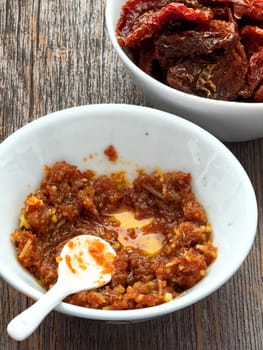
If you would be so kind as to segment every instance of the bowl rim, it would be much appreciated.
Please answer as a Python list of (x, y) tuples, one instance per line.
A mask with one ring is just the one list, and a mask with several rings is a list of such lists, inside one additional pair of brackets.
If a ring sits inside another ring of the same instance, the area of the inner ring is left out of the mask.
[[(107, 113), (117, 111), (121, 111), (125, 119), (126, 114), (125, 111), (131, 111), (135, 114), (147, 112), (147, 118), (162, 119), (174, 126), (179, 125), (183, 127), (190, 128), (201, 137), (205, 137), (209, 144), (214, 145), (228, 157), (230, 158), (234, 166), (238, 168), (246, 185), (246, 191), (249, 195), (249, 206), (251, 214), (250, 218), (251, 226), (251, 231), (249, 243), (244, 250), (242, 256), (238, 258), (229, 271), (226, 271), (224, 278), (219, 280), (205, 291), (195, 293), (188, 298), (187, 292), (169, 302), (159, 305), (141, 309), (133, 310), (100, 310), (72, 305), (62, 302), (56, 308), (56, 310), (68, 315), (91, 319), (129, 322), (158, 317), (179, 310), (195, 303), (206, 297), (222, 286), (232, 277), (242, 264), (250, 251), (255, 239), (257, 228), (258, 213), (256, 196), (251, 182), (245, 170), (239, 161), (229, 149), (220, 141), (214, 136), (199, 126), (187, 120), (150, 107), (140, 106), (129, 104), (110, 104), (97, 104), (85, 105), (63, 109), (46, 115), (28, 123), (17, 130), (4, 140), (0, 145), (0, 156), (4, 151), (7, 146), (7, 150), (17, 138), (23, 137), (29, 133), (33, 133), (36, 128), (41, 128), (41, 126), (50, 125), (54, 123), (61, 122), (61, 118), (65, 122), (73, 118), (85, 118), (89, 120), (87, 116), (89, 113), (91, 120), (98, 110), (103, 110)], [(15, 275), (12, 271), (8, 271), (0, 266), (0, 275), (2, 275), (5, 281), (24, 294), (34, 299), (40, 298), (44, 293), (30, 286), (24, 282), (19, 285), (16, 284)]]
[[(106, 28), (112, 44), (118, 54), (120, 58), (127, 67), (129, 67), (133, 74), (140, 76), (153, 87), (157, 91), (163, 88), (164, 94), (173, 94), (176, 98), (181, 99), (186, 99), (190, 103), (194, 103), (205, 104), (214, 108), (215, 103), (217, 108), (222, 108), (224, 107), (236, 109), (246, 109), (250, 112), (251, 108), (263, 111), (263, 102), (248, 102), (228, 101), (211, 99), (183, 92), (177, 89), (172, 88), (165, 84), (160, 82), (146, 73), (141, 69), (134, 63), (120, 46), (117, 40), (115, 33), (115, 29), (112, 16), (111, 15), (112, 11), (114, 8), (114, 0), (106, 0), (105, 15)], [(238, 119), (239, 115), (236, 113), (232, 116)], [(211, 114), (211, 119), (213, 117)], [(125, 0), (122, 1), (125, 3)], [(206, 116), (207, 119), (209, 116)]]

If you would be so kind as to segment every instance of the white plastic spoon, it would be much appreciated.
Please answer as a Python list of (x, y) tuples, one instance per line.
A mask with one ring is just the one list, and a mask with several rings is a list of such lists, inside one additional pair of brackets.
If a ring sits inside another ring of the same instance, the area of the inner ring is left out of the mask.
[(61, 254), (58, 258), (58, 279), (55, 285), (34, 304), (17, 316), (8, 324), (7, 329), (9, 335), (14, 339), (20, 341), (28, 337), (37, 327), (48, 313), (62, 300), (69, 295), (84, 290), (88, 290), (100, 287), (106, 284), (111, 280), (112, 264), (116, 254), (113, 248), (105, 241), (98, 237), (90, 235), (80, 235), (68, 241), (62, 250)]

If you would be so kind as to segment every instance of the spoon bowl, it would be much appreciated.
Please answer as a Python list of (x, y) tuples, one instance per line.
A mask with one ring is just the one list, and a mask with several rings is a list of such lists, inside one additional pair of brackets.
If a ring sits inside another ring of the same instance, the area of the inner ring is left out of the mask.
[(8, 325), (7, 329), (8, 333), (13, 339), (21, 341), (30, 335), (37, 327), (48, 313), (62, 300), (69, 295), (84, 290), (89, 290), (97, 288), (106, 284), (111, 280), (113, 263), (116, 253), (109, 243), (98, 237), (91, 235), (81, 235), (73, 238), (66, 243), (57, 259), (58, 265), (58, 279), (55, 285), (41, 298), (29, 308), (14, 318)]

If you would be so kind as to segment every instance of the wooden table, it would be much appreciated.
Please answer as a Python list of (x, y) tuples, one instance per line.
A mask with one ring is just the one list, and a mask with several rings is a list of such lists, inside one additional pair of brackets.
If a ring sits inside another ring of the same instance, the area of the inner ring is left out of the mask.
[[(101, 103), (129, 103), (145, 105), (144, 98), (127, 75), (113, 50), (106, 32), (104, 13), (105, 1), (85, 0), (56, 1), (52, 0), (0, 0), (0, 135), (1, 141), (17, 129), (38, 117), (57, 110), (82, 104)], [(27, 350), (75, 350), (88, 349), (151, 350), (155, 349), (166, 350), (174, 349), (195, 350), (263, 350), (263, 344), (263, 212), (262, 188), (263, 182), (263, 139), (244, 143), (227, 144), (246, 169), (254, 185), (259, 205), (259, 224), (256, 240), (248, 257), (235, 276), (220, 289), (212, 295), (192, 306), (161, 318), (136, 324), (112, 324), (75, 318), (52, 312), (36, 332), (28, 339), (23, 342), (16, 342), (9, 338), (6, 332), (6, 327), (9, 320), (32, 303), (0, 279), (0, 350), (22, 349)]]

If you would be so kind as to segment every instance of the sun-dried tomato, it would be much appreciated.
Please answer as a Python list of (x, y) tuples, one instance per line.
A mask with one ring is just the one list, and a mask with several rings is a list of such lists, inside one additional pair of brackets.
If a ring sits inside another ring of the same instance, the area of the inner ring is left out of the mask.
[(257, 86), (261, 83), (263, 83), (263, 46), (262, 49), (252, 55), (249, 61), (249, 67), (250, 73), (249, 71), (248, 79), (249, 83), (255, 85), (253, 86)]
[(262, 0), (245, 0), (247, 1), (241, 0), (230, 0), (234, 5), (234, 13), (237, 18), (240, 18), (245, 15), (251, 18), (259, 21), (263, 20), (263, 4)]
[(263, 100), (263, 85), (261, 85), (255, 93), (253, 97), (253, 101), (256, 102), (262, 102)]
[(137, 16), (136, 16), (132, 10), (130, 17), (126, 15), (126, 22), (122, 19), (117, 26), (117, 38), (121, 47), (132, 47), (144, 39), (150, 37), (163, 26), (170, 21), (179, 20), (184, 20), (196, 23), (208, 23), (213, 17), (213, 12), (207, 8), (205, 9), (196, 9), (190, 8), (181, 3), (172, 2), (157, 10), (151, 9)]
[(122, 36), (127, 36), (130, 32), (134, 22), (144, 13), (149, 11), (150, 10), (156, 11), (166, 5), (172, 2), (172, 0), (160, 0), (162, 1), (156, 0), (128, 0), (123, 6), (122, 8), (121, 15), (118, 22), (117, 27)]
[(192, 30), (172, 32), (163, 32), (156, 41), (156, 45), (157, 53), (159, 53), (160, 57), (172, 58), (193, 57), (211, 54), (216, 50), (233, 48), (239, 42), (239, 35), (233, 23), (216, 20), (212, 20), (207, 24), (202, 24), (198, 25)]
[(249, 55), (250, 56), (254, 53), (261, 49), (263, 46), (263, 29), (260, 28), (256, 26), (248, 25), (244, 27), (243, 27), (241, 31), (240, 32), (241, 39), (246, 48), (248, 56)]
[(252, 95), (252, 100), (259, 101), (263, 96), (262, 92), (263, 78), (263, 47), (258, 51), (256, 52), (250, 57), (248, 65), (247, 86), (245, 87), (245, 91), (250, 98)]
[(168, 0), (128, 0), (123, 8), (116, 32), (119, 43), (122, 47), (128, 49), (135, 62), (143, 71), (162, 82), (172, 87), (185, 92), (209, 98), (227, 100), (263, 102), (263, 0), (179, 0), (175, 3)]
[(241, 89), (240, 94), (243, 98), (249, 98), (256, 102), (263, 102), (263, 94), (262, 90), (263, 80), (263, 29), (250, 25), (246, 25), (241, 31), (241, 38), (244, 45), (246, 49), (248, 60), (248, 67), (247, 80), (245, 86)]
[(234, 12), (234, 16), (239, 19), (243, 16), (245, 15), (251, 18), (259, 21), (263, 20), (263, 1), (261, 0), (209, 0), (212, 2), (225, 3), (226, 5), (231, 4), (233, 5)]
[(169, 69), (167, 75), (167, 81), (169, 85), (173, 87), (189, 93), (193, 93), (199, 96), (216, 99), (227, 100), (231, 100), (237, 96), (239, 91), (244, 84), (247, 70), (247, 62), (245, 52), (243, 47), (239, 42), (236, 47), (223, 53), (213, 55), (213, 59), (198, 58), (194, 60), (194, 62), (188, 59)]

